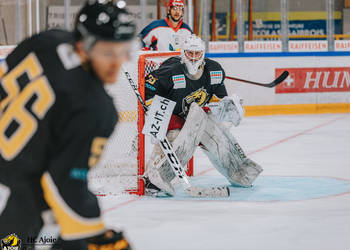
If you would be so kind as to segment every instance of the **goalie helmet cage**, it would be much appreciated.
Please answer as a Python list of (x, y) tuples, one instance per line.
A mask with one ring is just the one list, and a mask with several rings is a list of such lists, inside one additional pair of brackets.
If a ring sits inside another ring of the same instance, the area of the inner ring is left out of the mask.
[[(152, 145), (147, 138), (142, 134), (142, 130), (145, 119), (145, 114), (142, 105), (138, 101), (134, 93), (123, 72), (122, 72), (117, 83), (106, 87), (107, 91), (113, 98), (118, 111), (119, 120), (116, 128), (105, 147), (105, 149), (97, 166), (89, 172), (89, 185), (92, 191), (98, 195), (128, 193), (140, 195), (144, 195), (145, 189), (142, 177), (145, 171), (146, 160), (150, 153)], [(180, 52), (140, 52), (137, 61), (129, 63), (125, 66), (132, 78), (138, 85), (138, 89), (144, 101), (145, 97), (145, 77), (152, 71), (158, 68), (162, 62), (170, 57), (180, 55)], [(193, 176), (193, 157), (187, 167), (186, 175)]]

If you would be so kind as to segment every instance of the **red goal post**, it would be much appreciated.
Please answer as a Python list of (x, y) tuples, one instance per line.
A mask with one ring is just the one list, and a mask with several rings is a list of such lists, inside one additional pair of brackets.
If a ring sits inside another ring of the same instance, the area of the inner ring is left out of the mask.
[[(142, 98), (145, 99), (145, 93), (144, 95), (145, 85), (145, 78), (149, 73), (158, 68), (161, 64), (157, 59), (161, 58), (161, 62), (162, 62), (167, 59), (174, 56), (180, 56), (180, 52), (178, 51), (176, 52), (157, 52), (142, 54), (139, 56), (138, 65), (139, 76), (138, 80), (139, 86), (139, 91), (142, 90)], [(188, 176), (193, 176), (193, 159), (192, 157), (188, 164), (186, 172)]]
[[(145, 172), (145, 168), (147, 160), (152, 150), (153, 146), (149, 139), (142, 134), (142, 130), (145, 120), (143, 106), (138, 102), (134, 93), (123, 72), (122, 71), (117, 83), (107, 87), (107, 90), (113, 98), (118, 111), (119, 121), (114, 132), (106, 145), (105, 150), (98, 165), (93, 169), (89, 175), (90, 186), (93, 192), (98, 195), (117, 194), (126, 192), (133, 194), (144, 195), (144, 182), (142, 178)], [(151, 72), (159, 67), (163, 61), (171, 57), (180, 55), (180, 52), (154, 52), (144, 51), (138, 53), (137, 57), (125, 66), (134, 81), (138, 83), (138, 89), (143, 99), (145, 99), (145, 77)], [(186, 172), (189, 176), (193, 176), (193, 159), (191, 159)]]

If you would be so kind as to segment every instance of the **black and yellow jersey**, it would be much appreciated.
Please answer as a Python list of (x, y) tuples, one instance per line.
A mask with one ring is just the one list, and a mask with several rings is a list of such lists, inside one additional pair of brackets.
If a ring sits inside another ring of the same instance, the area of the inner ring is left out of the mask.
[(173, 114), (182, 116), (182, 117), (186, 116), (189, 107), (192, 102), (196, 102), (199, 106), (203, 106), (209, 102), (214, 95), (219, 98), (221, 98), (228, 95), (224, 83), (225, 73), (220, 64), (213, 60), (207, 58), (203, 59), (205, 63), (202, 76), (196, 80), (189, 78), (186, 74), (185, 65), (181, 63), (180, 57), (172, 57), (163, 62), (163, 64), (156, 70), (147, 75), (145, 82), (146, 96), (146, 100), (149, 101), (156, 95), (165, 97), (176, 102), (176, 105)]
[[(101, 223), (84, 222), (83, 218), (98, 219), (100, 215), (96, 197), (88, 191), (86, 179), (88, 170), (96, 164), (102, 152), (104, 144), (114, 129), (117, 119), (117, 114), (112, 99), (106, 92), (101, 81), (92, 73), (84, 69), (81, 64), (78, 56), (74, 51), (72, 34), (66, 31), (52, 30), (34, 36), (20, 43), (12, 53), (8, 55), (5, 61), (1, 62), (0, 75), (0, 182), (11, 188), (20, 180), (23, 184), (28, 183), (28, 188), (41, 182), (46, 200), (54, 211), (57, 219), (61, 226), (62, 234), (68, 238), (72, 236), (77, 238), (103, 228)], [(66, 211), (72, 211), (78, 215), (74, 217)], [(79, 217), (81, 221), (75, 221)], [(74, 228), (74, 222), (78, 225)]]

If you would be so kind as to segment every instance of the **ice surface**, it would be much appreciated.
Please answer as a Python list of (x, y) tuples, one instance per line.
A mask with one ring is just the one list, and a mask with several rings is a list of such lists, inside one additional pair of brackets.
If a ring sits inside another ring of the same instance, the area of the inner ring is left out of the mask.
[[(126, 196), (108, 196), (99, 198), (106, 224), (124, 229), (135, 250), (222, 250), (349, 250), (350, 244), (350, 114), (323, 114), (321, 115), (305, 115), (246, 117), (240, 126), (231, 130), (249, 157), (261, 165), (265, 169), (252, 188), (231, 188), (232, 197), (222, 199), (196, 199), (186, 196), (178, 187), (177, 196), (170, 198), (161, 198)], [(205, 186), (215, 186), (228, 185), (227, 181), (213, 168), (203, 153), (197, 151), (195, 155), (195, 176), (192, 180), (193, 184)]]

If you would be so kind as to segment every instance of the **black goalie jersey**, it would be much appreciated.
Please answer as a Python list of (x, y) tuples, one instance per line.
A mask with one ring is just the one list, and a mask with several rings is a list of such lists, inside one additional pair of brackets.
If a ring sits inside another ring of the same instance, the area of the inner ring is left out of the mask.
[(228, 95), (224, 83), (225, 73), (220, 64), (205, 57), (205, 63), (202, 76), (197, 80), (190, 79), (186, 74), (185, 65), (182, 64), (179, 57), (172, 57), (165, 61), (160, 68), (150, 73), (146, 78), (145, 84), (146, 94), (146, 99), (149, 103), (155, 94), (164, 97), (165, 97), (176, 102), (176, 105), (173, 114), (185, 117), (187, 114), (189, 107), (192, 102), (196, 102), (201, 107), (208, 103), (212, 99), (214, 95), (219, 98), (221, 98)]
[(11, 192), (7, 200), (1, 200), (5, 207), (0, 213), (0, 236), (10, 233), (15, 233), (20, 237), (35, 237), (40, 223), (40, 201), (43, 193), (47, 202), (55, 213), (56, 218), (61, 227), (62, 237), (66, 239), (76, 239), (96, 234), (104, 230), (96, 197), (88, 191), (86, 177), (89, 168), (93, 167), (101, 155), (105, 142), (112, 132), (117, 121), (117, 114), (111, 98), (105, 91), (102, 82), (90, 72), (84, 70), (77, 55), (73, 49), (73, 40), (71, 34), (63, 31), (54, 30), (42, 33), (24, 41), (1, 63), (0, 74), (0, 187)]

